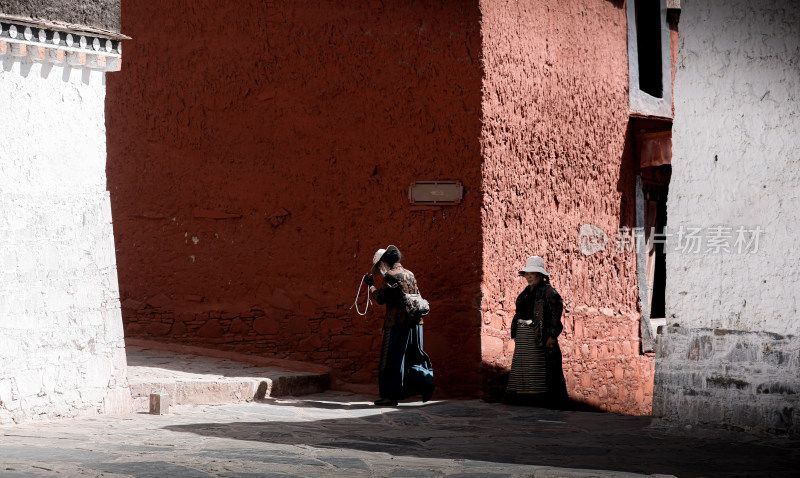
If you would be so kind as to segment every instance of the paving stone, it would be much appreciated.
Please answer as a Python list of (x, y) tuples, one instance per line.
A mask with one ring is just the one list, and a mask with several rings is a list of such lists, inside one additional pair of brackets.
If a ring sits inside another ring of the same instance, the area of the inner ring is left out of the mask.
[(457, 473), (455, 474), (447, 475), (448, 478), (509, 478), (513, 475), (509, 474), (505, 474), (483, 473)]
[(410, 426), (421, 426), (430, 423), (430, 419), (421, 413), (407, 413), (409, 414), (396, 415), (388, 414), (383, 416), (383, 420), (382, 423), (388, 426), (397, 426), (401, 427)]
[(169, 416), (142, 414), (0, 427), (0, 462), (14, 468), (0, 473), (23, 475), (97, 477), (112, 474), (126, 476), (327, 477), (357, 478), (378, 476), (433, 478), (459, 476), (502, 476), (543, 478), (642, 477), (658, 474), (669, 476), (742, 478), (746, 477), (795, 478), (800, 464), (800, 441), (781, 440), (768, 437), (694, 430), (682, 434), (651, 428), (649, 418), (585, 412), (563, 412), (486, 403), (474, 400), (441, 402), (433, 406), (411, 406), (383, 409), (366, 405), (368, 397), (331, 392), (308, 397), (216, 406), (175, 406)]
[(225, 473), (218, 476), (229, 478), (304, 478), (300, 475), (280, 473)]
[(434, 478), (439, 477), (444, 475), (440, 472), (436, 472), (424, 470), (410, 470), (403, 469), (392, 471), (388, 476), (391, 478)]
[[(475, 411), (468, 408), (466, 409), (441, 406), (443, 407), (431, 407), (424, 412), (430, 415), (440, 417), (463, 418), (475, 418)], [(481, 416), (482, 419), (498, 418), (501, 415), (487, 411), (487, 416)]]
[(244, 461), (302, 466), (325, 466), (324, 462), (314, 459), (308, 458), (296, 453), (264, 453), (258, 450), (235, 449), (237, 450), (224, 449), (226, 450), (206, 450), (196, 456), (222, 458), (226, 459)]
[(152, 453), (167, 451), (173, 451), (176, 449), (173, 447), (151, 446), (133, 445), (111, 445), (106, 447), (108, 449), (112, 451), (120, 451), (139, 454), (151, 452)]
[(370, 469), (362, 459), (356, 458), (334, 457), (328, 457), (326, 458), (322, 458), (323, 461), (334, 466), (338, 468), (353, 469), (369, 470)]
[(49, 478), (49, 476), (43, 475), (34, 475), (25, 473), (25, 474), (6, 472), (0, 471), (0, 478)]
[(556, 455), (562, 455), (572, 457), (584, 455), (585, 456), (607, 456), (611, 451), (609, 448), (603, 447), (596, 447), (586, 446), (578, 447), (559, 445), (547, 446), (549, 445), (538, 445), (536, 448), (538, 452), (549, 453)]
[(345, 448), (346, 449), (364, 452), (388, 452), (386, 445), (378, 443), (349, 441), (343, 440), (344, 441), (325, 442), (317, 444), (318, 446), (335, 449)]
[(109, 458), (108, 454), (100, 453), (81, 449), (77, 449), (35, 446), (18, 446), (0, 445), (0, 456), (5, 461), (27, 461), (53, 463), (65, 462), (84, 463), (99, 462)]
[(100, 471), (134, 476), (137, 478), (162, 478), (166, 477), (175, 478), (200, 478), (213, 476), (196, 469), (161, 461), (144, 461), (140, 462), (102, 463), (90, 466), (92, 468)]

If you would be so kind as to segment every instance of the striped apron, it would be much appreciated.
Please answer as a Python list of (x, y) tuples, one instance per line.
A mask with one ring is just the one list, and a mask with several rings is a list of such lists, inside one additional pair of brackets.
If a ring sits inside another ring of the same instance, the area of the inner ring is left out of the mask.
[(509, 379), (506, 391), (521, 393), (541, 393), (546, 391), (545, 382), (545, 348), (539, 346), (538, 333), (540, 327), (525, 326), (520, 324), (516, 330), (515, 347)]

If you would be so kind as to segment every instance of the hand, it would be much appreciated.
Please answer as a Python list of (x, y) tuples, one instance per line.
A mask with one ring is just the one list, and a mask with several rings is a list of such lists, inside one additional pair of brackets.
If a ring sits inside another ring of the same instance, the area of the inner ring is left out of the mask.
[(552, 337), (548, 337), (548, 338), (545, 345), (547, 349), (548, 348), (553, 348), (556, 343), (556, 340)]
[(365, 274), (363, 278), (364, 283), (365, 283), (369, 286), (374, 286), (374, 282), (373, 277), (371, 274)]

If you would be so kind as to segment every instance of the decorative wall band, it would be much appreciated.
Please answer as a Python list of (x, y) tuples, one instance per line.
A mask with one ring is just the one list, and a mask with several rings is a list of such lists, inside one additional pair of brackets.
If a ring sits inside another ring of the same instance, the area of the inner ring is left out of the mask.
[(9, 55), (15, 57), (28, 57), (34, 61), (48, 62), (57, 64), (64, 63), (73, 66), (80, 66), (108, 71), (118, 71), (121, 66), (121, 56), (122, 46), (120, 40), (71, 32), (67, 32), (8, 22), (0, 22), (0, 55)]

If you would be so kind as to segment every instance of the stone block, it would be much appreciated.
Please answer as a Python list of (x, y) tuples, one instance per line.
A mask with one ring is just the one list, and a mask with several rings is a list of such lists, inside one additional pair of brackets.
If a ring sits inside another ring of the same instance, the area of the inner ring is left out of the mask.
[(278, 334), (280, 329), (280, 325), (277, 320), (265, 317), (260, 317), (254, 320), (253, 327), (258, 334), (266, 336), (270, 336)]
[(692, 338), (686, 356), (687, 360), (697, 361), (709, 359), (713, 354), (713, 349), (712, 338), (708, 336), (700, 336)]
[(346, 324), (343, 320), (334, 318), (329, 318), (322, 321), (320, 325), (320, 330), (322, 333), (331, 335), (338, 334), (342, 332), (346, 325)]
[(25, 398), (37, 395), (41, 391), (43, 386), (42, 377), (42, 370), (30, 370), (25, 373), (17, 376), (15, 381), (21, 398)]
[(504, 352), (504, 343), (502, 339), (498, 337), (488, 336), (484, 336), (482, 339), (482, 353), (484, 361), (493, 361), (500, 357), (502, 357)]
[(731, 349), (726, 359), (732, 362), (744, 362), (755, 363), (760, 361), (760, 348), (753, 344), (743, 341), (738, 341)]
[(15, 396), (13, 392), (13, 382), (9, 379), (0, 379), (0, 407), (6, 406), (11, 403)]
[(235, 317), (232, 321), (228, 331), (236, 336), (243, 336), (248, 334), (250, 330), (250, 327), (242, 321), (239, 317)]
[(217, 338), (222, 336), (225, 332), (224, 328), (215, 320), (210, 320), (197, 330), (197, 335), (201, 337), (208, 338)]
[(299, 341), (298, 350), (303, 351), (313, 351), (317, 349), (322, 346), (322, 341), (317, 334), (313, 334)]
[(145, 329), (149, 335), (154, 336), (162, 336), (167, 335), (172, 327), (172, 323), (153, 322), (149, 322), (144, 325)]
[(163, 415), (169, 413), (169, 394), (161, 392), (159, 393), (150, 393), (150, 403), (149, 412), (150, 414)]
[(298, 337), (303, 337), (308, 336), (311, 332), (311, 327), (308, 318), (304, 317), (292, 317), (289, 321), (287, 325), (288, 332), (293, 336)]
[(319, 312), (319, 307), (315, 301), (307, 297), (302, 297), (299, 301), (298, 306), (301, 313), (306, 316), (311, 317), (316, 316)]
[(165, 293), (159, 293), (154, 296), (150, 297), (146, 299), (147, 304), (153, 307), (160, 308), (165, 307), (171, 304), (172, 300)]
[(330, 338), (329, 347), (331, 350), (346, 351), (361, 351), (370, 350), (373, 342), (374, 336), (370, 335), (340, 335), (338, 336), (334, 336)]

